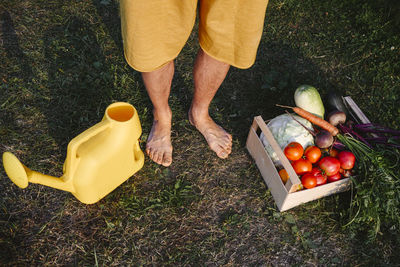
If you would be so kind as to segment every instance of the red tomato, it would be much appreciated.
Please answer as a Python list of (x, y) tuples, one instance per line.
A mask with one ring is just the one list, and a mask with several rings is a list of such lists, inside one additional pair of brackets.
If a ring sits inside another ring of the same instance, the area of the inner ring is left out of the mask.
[(305, 157), (312, 163), (317, 163), (320, 158), (322, 153), (321, 152), (320, 148), (319, 148), (316, 146), (311, 146), (307, 147), (304, 153)]
[(317, 186), (324, 184), (326, 184), (327, 180), (327, 178), (318, 167), (314, 167), (309, 173), (313, 175), (315, 178), (316, 176), (317, 182)]
[(315, 176), (321, 174), (322, 174), (321, 168), (320, 170), (318, 167), (313, 167), (311, 171), (309, 172)]
[(340, 163), (338, 159), (330, 156), (329, 156), (322, 158), (318, 163), (318, 165), (321, 169), (327, 176), (331, 176), (339, 172), (340, 168)]
[(337, 156), (339, 153), (340, 152), (336, 149), (332, 147), (329, 151), (329, 155), (333, 157), (337, 157)]
[(327, 176), (321, 173), (320, 175), (315, 176), (317, 180), (317, 186), (322, 185), (327, 183)]
[(316, 186), (317, 186), (317, 178), (311, 174), (310, 173), (306, 173), (308, 174), (303, 175), (301, 179), (301, 181), (304, 187), (308, 189), (312, 188)]
[(341, 175), (339, 172), (331, 176), (328, 176), (327, 178), (328, 182), (333, 182), (337, 181), (341, 179)]
[(301, 158), (297, 160), (293, 162), (292, 161), (292, 166), (296, 173), (297, 174), (301, 175), (311, 171), (312, 170), (312, 166), (311, 162), (310, 162), (306, 159)]
[(304, 150), (301, 144), (297, 142), (291, 142), (285, 147), (284, 152), (285, 156), (290, 160), (294, 161), (300, 159), (303, 155)]
[(347, 170), (351, 169), (354, 167), (355, 161), (355, 157), (353, 153), (349, 151), (341, 151), (338, 155), (337, 157), (340, 163), (342, 169)]

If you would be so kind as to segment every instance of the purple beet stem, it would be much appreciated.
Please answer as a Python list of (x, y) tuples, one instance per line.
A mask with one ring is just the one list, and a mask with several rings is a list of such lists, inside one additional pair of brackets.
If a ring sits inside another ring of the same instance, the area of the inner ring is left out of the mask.
[(400, 131), (385, 127), (375, 124), (370, 123), (366, 124), (359, 124), (353, 125), (353, 127), (361, 131), (368, 133), (385, 133), (396, 134), (400, 134)]
[(352, 129), (348, 127), (343, 125), (339, 125), (340, 130), (344, 133), (347, 133), (354, 136), (362, 142), (366, 144), (369, 148), (373, 148), (372, 147), (368, 142), (367, 140), (366, 140), (361, 136), (353, 130)]

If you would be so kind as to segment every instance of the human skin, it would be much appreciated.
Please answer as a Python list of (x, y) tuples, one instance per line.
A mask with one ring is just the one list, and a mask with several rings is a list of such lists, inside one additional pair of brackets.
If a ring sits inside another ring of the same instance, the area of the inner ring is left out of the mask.
[[(210, 148), (221, 158), (227, 158), (231, 152), (232, 144), (232, 139), (231, 135), (213, 121), (209, 114), (209, 106), (220, 86), (225, 78), (231, 65), (219, 61), (209, 56), (200, 48), (196, 58), (193, 71), (194, 83), (194, 94), (190, 109), (188, 113), (190, 123), (196, 127), (206, 140)], [(172, 162), (172, 154), (173, 148), (171, 142), (171, 130), (172, 112), (168, 102), (174, 70), (174, 62), (170, 61), (161, 68), (151, 72), (142, 72), (142, 77), (148, 94), (153, 105), (153, 124), (146, 145), (146, 152), (153, 161), (164, 166), (169, 166)]]

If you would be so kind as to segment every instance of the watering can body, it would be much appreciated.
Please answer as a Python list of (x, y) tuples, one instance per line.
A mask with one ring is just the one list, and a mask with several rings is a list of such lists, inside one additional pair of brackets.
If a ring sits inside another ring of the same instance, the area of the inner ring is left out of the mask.
[(58, 178), (42, 174), (31, 170), (18, 161), (16, 157), (7, 151), (3, 155), (3, 163), (7, 174), (14, 183), (23, 188), (27, 186), (29, 182), (42, 184), (59, 189), (71, 192), (78, 200), (86, 204), (91, 204), (97, 202), (129, 178), (143, 166), (144, 162), (144, 155), (140, 148), (138, 140), (141, 134), (141, 127), (138, 115), (136, 109), (128, 103), (118, 102), (110, 105), (107, 108), (102, 121), (83, 132), (70, 141), (68, 145), (67, 154), (63, 167), (63, 176)]

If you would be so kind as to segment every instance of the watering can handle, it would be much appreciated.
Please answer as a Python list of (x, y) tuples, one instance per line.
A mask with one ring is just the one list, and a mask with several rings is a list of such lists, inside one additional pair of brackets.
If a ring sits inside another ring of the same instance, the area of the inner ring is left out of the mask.
[(102, 132), (107, 129), (110, 125), (110, 121), (108, 120), (102, 120), (102, 121), (96, 124), (83, 132), (71, 140), (69, 144), (68, 145), (66, 163), (65, 170), (68, 171), (72, 171), (74, 166), (71, 164), (76, 161), (76, 155), (78, 147), (83, 143), (87, 141), (92, 137)]
[(140, 142), (136, 142), (134, 145), (134, 157), (135, 161), (142, 161), (144, 157), (144, 155), (140, 148), (139, 143)]

